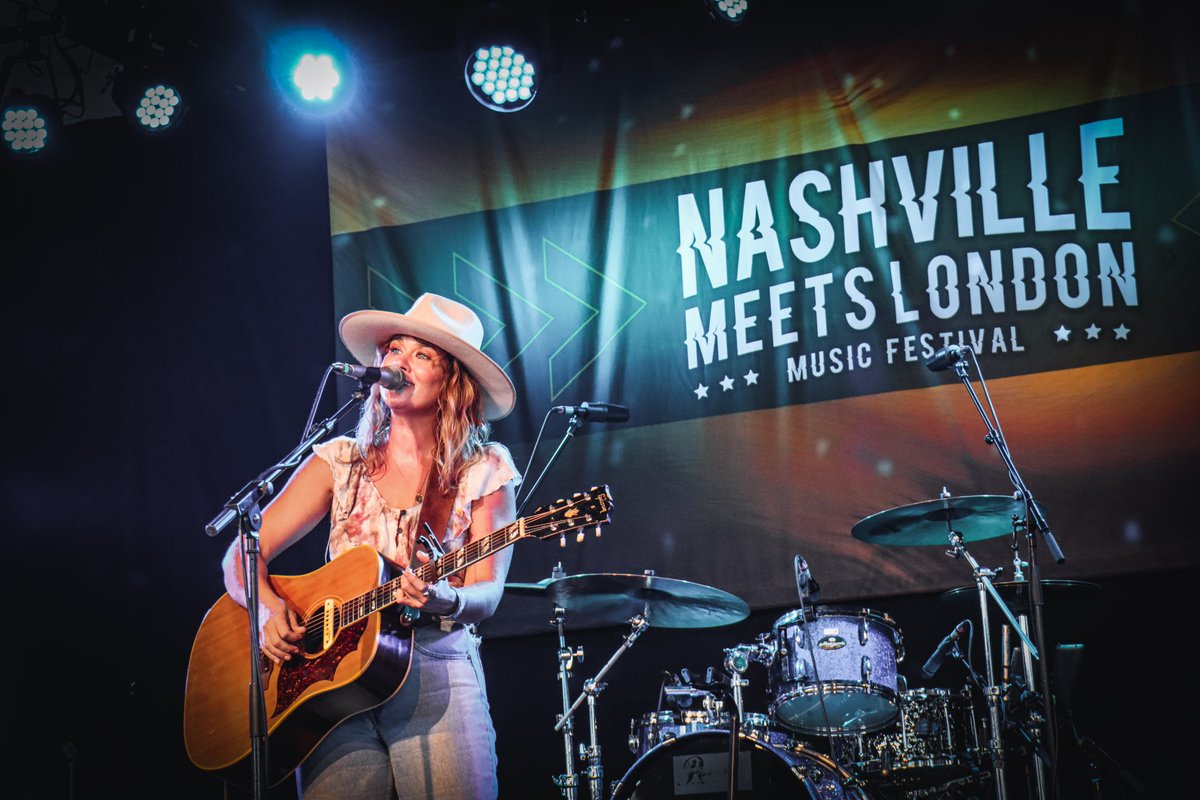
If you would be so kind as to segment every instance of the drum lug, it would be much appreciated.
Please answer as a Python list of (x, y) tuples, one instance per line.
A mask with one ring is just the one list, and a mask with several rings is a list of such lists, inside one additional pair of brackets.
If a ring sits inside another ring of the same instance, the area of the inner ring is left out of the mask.
[(869, 639), (868, 619), (864, 616), (859, 619), (858, 625), (859, 629), (859, 638), (860, 646), (867, 646)]
[(863, 655), (861, 668), (863, 683), (868, 684), (871, 682), (872, 666), (870, 658), (868, 655)]

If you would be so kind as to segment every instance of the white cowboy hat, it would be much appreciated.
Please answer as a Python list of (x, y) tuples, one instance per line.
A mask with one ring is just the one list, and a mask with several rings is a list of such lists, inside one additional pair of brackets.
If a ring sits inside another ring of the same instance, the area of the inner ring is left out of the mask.
[(484, 395), (483, 410), (485, 419), (495, 420), (508, 416), (515, 404), (515, 387), (502, 368), (480, 350), (483, 339), (483, 326), (477, 315), (469, 307), (440, 295), (426, 293), (419, 296), (406, 314), (377, 310), (364, 310), (347, 314), (339, 324), (340, 337), (351, 354), (363, 365), (373, 365), (380, 346), (396, 335), (408, 335), (437, 346), (459, 361), (476, 381)]

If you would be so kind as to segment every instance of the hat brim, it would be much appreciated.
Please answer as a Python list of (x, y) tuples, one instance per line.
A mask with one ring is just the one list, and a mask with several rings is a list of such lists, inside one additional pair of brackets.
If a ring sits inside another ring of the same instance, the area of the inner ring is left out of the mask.
[(515, 387), (503, 368), (472, 344), (442, 329), (400, 313), (375, 310), (364, 310), (349, 314), (342, 319), (339, 328), (340, 337), (351, 354), (363, 365), (373, 365), (380, 345), (395, 335), (411, 336), (439, 347), (458, 360), (478, 384), (484, 396), (483, 411), (485, 419), (492, 421), (506, 417), (515, 407)]

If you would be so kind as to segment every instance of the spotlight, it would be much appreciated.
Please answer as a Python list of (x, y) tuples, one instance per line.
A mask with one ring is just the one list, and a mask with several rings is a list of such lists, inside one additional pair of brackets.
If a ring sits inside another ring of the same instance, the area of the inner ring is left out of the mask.
[(269, 71), (277, 90), (295, 111), (306, 116), (329, 116), (345, 109), (353, 102), (356, 83), (356, 64), (349, 52), (335, 36), (323, 30), (301, 30), (282, 33), (275, 36), (268, 45)]
[(147, 133), (155, 133), (178, 126), (187, 109), (187, 94), (178, 81), (174, 79), (175, 72), (162, 68), (127, 65), (121, 69), (114, 80), (112, 92), (113, 100), (127, 120), (138, 130)]
[(724, 22), (735, 24), (741, 23), (748, 8), (748, 0), (706, 0), (712, 11), (713, 16)]
[(174, 87), (159, 83), (146, 89), (135, 112), (135, 116), (140, 124), (152, 130), (160, 130), (170, 126), (181, 104), (181, 96)]
[(0, 114), (0, 130), (5, 147), (11, 152), (22, 155), (38, 154), (51, 146), (58, 131), (58, 108), (56, 103), (49, 98), (38, 96), (26, 96), (18, 91), (5, 99)]
[(305, 53), (300, 59), (292, 73), (292, 82), (299, 90), (304, 100), (328, 102), (332, 100), (336, 88), (342, 80), (332, 57), (328, 54)]
[(469, 90), (474, 98), (484, 106), (496, 111), (511, 112), (522, 110), (530, 104), (536, 95), (538, 86), (535, 66), (525, 54), (508, 45), (493, 45), (476, 49), (467, 59), (464, 76)]

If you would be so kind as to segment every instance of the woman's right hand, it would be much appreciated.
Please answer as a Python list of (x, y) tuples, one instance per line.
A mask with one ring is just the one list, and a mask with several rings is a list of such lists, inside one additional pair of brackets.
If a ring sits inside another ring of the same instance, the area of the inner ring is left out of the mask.
[(288, 660), (300, 653), (299, 643), (305, 631), (298, 614), (280, 598), (276, 597), (269, 601), (265, 599), (260, 603), (260, 643), (262, 652), (275, 663)]

